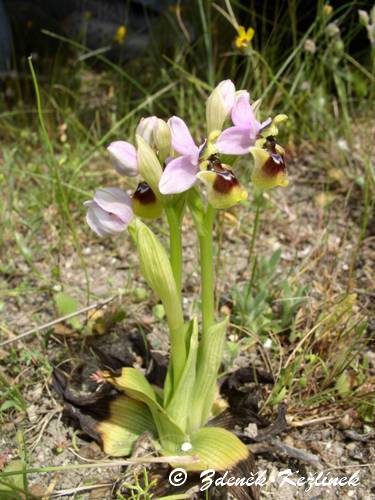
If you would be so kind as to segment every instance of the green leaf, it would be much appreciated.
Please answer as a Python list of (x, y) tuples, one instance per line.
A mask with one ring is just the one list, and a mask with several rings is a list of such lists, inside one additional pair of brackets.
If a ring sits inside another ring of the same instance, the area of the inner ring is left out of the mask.
[(109, 409), (109, 417), (97, 424), (96, 430), (99, 434), (103, 444), (103, 448), (106, 454), (116, 457), (126, 456), (131, 453), (134, 443), (140, 435), (147, 431), (156, 436), (157, 433), (153, 419), (149, 409), (145, 404), (141, 402), (123, 395), (121, 395), (110, 402)]
[(198, 344), (198, 325), (197, 320), (195, 317), (190, 323), (190, 330), (187, 334), (190, 339), (190, 343), (188, 351), (188, 357), (183, 372), (176, 389), (174, 392), (171, 400), (166, 408), (167, 412), (182, 429), (186, 431), (187, 420), (193, 396), (196, 373), (196, 367)]
[(189, 422), (189, 428), (194, 430), (199, 428), (208, 421), (213, 403), (215, 399), (217, 388), (217, 381), (218, 373), (223, 356), (224, 345), (225, 341), (228, 317), (221, 322), (216, 324), (209, 328), (206, 335), (201, 341), (198, 354), (196, 382), (194, 388), (194, 397)]
[(9, 500), (21, 500), (21, 495), (15, 492), (20, 490), (24, 492), (24, 472), (23, 472), (25, 465), (21, 459), (13, 461), (3, 469), (3, 473), (16, 472), (20, 473), (14, 475), (2, 478), (2, 474), (0, 472), (0, 497)]
[[(64, 292), (58, 292), (54, 297), (55, 302), (57, 310), (59, 315), (64, 316), (77, 312), (79, 308), (79, 305), (76, 299)], [(79, 317), (74, 317), (66, 321), (75, 329), (79, 331), (82, 327), (82, 324), (78, 318)]]
[(113, 377), (108, 380), (120, 389), (124, 391), (128, 396), (144, 403), (148, 406), (156, 426), (162, 446), (166, 452), (175, 453), (179, 451), (182, 443), (186, 441), (186, 434), (167, 413), (157, 400), (155, 392), (143, 374), (134, 368), (123, 368), (120, 377)]
[(348, 375), (344, 372), (342, 372), (338, 378), (336, 382), (336, 388), (341, 397), (344, 397), (348, 395), (351, 391)]
[(224, 471), (232, 469), (242, 461), (247, 460), (250, 456), (250, 452), (243, 442), (232, 433), (224, 429), (217, 427), (205, 427), (195, 432), (191, 437), (191, 441), (192, 448), (188, 454), (192, 456), (198, 456), (200, 461), (196, 463), (185, 465), (184, 468), (188, 470), (204, 470), (212, 468), (217, 471)]

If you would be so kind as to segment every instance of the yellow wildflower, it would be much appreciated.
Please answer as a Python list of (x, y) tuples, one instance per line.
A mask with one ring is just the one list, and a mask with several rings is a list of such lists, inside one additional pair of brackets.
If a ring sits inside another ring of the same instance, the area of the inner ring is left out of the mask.
[(117, 30), (114, 37), (114, 41), (121, 45), (123, 44), (127, 33), (127, 29), (125, 26), (121, 25)]
[(237, 31), (237, 36), (235, 39), (235, 43), (236, 47), (240, 49), (248, 47), (255, 34), (255, 30), (251, 27), (246, 30), (243, 26), (238, 26)]

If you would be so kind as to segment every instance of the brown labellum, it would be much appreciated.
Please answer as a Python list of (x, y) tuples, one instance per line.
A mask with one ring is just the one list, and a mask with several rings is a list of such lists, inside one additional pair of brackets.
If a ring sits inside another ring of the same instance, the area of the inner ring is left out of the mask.
[(263, 172), (268, 176), (273, 177), (280, 173), (281, 172), (286, 172), (286, 166), (284, 160), (284, 158), (278, 153), (271, 153), (268, 160), (266, 162), (263, 167)]
[(216, 173), (216, 178), (213, 185), (213, 189), (217, 192), (222, 194), (226, 194), (230, 192), (233, 188), (239, 185), (237, 178), (231, 170), (224, 167), (216, 155), (212, 155), (209, 160), (208, 170), (212, 171)]
[(139, 183), (133, 195), (133, 198), (140, 202), (143, 205), (151, 204), (156, 202), (156, 197), (154, 193), (150, 187), (146, 182), (143, 182)]

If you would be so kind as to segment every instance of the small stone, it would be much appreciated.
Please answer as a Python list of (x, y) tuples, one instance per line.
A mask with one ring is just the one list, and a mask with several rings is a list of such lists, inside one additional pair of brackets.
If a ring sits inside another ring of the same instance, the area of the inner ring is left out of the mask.
[(256, 437), (258, 433), (258, 429), (256, 424), (254, 423), (250, 423), (244, 430), (244, 434), (248, 437), (252, 439)]
[(192, 444), (188, 442), (184, 442), (181, 446), (181, 451), (183, 452), (187, 452), (191, 450), (192, 448)]

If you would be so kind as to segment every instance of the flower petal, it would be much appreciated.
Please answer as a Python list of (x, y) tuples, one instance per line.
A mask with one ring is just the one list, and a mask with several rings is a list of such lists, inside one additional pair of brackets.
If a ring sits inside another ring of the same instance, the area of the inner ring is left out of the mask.
[(227, 154), (240, 155), (247, 154), (251, 145), (253, 144), (252, 139), (250, 136), (250, 130), (247, 128), (239, 127), (235, 127), (231, 127), (223, 131), (216, 142), (217, 149), (220, 153)]
[(111, 234), (123, 231), (127, 225), (115, 215), (111, 214), (100, 208), (98, 204), (93, 201), (86, 203), (89, 208), (86, 216), (86, 220), (89, 226), (98, 236), (103, 237), (107, 236)]
[(107, 149), (110, 155), (113, 164), (115, 168), (120, 174), (128, 176), (135, 176), (138, 174), (137, 159), (137, 155), (136, 148), (131, 144), (127, 142), (123, 141), (115, 141), (110, 144)]
[(243, 92), (239, 95), (238, 95), (233, 106), (231, 115), (234, 125), (244, 127), (248, 127), (251, 120), (256, 118), (250, 104), (250, 97), (248, 92)]
[(153, 144), (153, 133), (155, 128), (157, 124), (158, 118), (155, 116), (151, 116), (146, 118), (141, 118), (136, 130), (136, 135), (140, 135), (151, 147)]
[(193, 186), (196, 181), (196, 175), (199, 169), (198, 164), (190, 157), (186, 156), (182, 156), (169, 162), (164, 171), (159, 184), (159, 189), (162, 194), (175, 194), (183, 192)]
[(172, 146), (174, 150), (183, 155), (187, 155), (191, 156), (197, 153), (197, 148), (185, 122), (181, 118), (174, 116), (168, 120), (168, 125), (170, 126), (172, 134)]
[(128, 224), (131, 220), (133, 216), (131, 208), (131, 200), (129, 196), (125, 192), (118, 188), (104, 188), (96, 191), (94, 197), (94, 202), (103, 210), (108, 213), (113, 214), (120, 219), (123, 223)]

